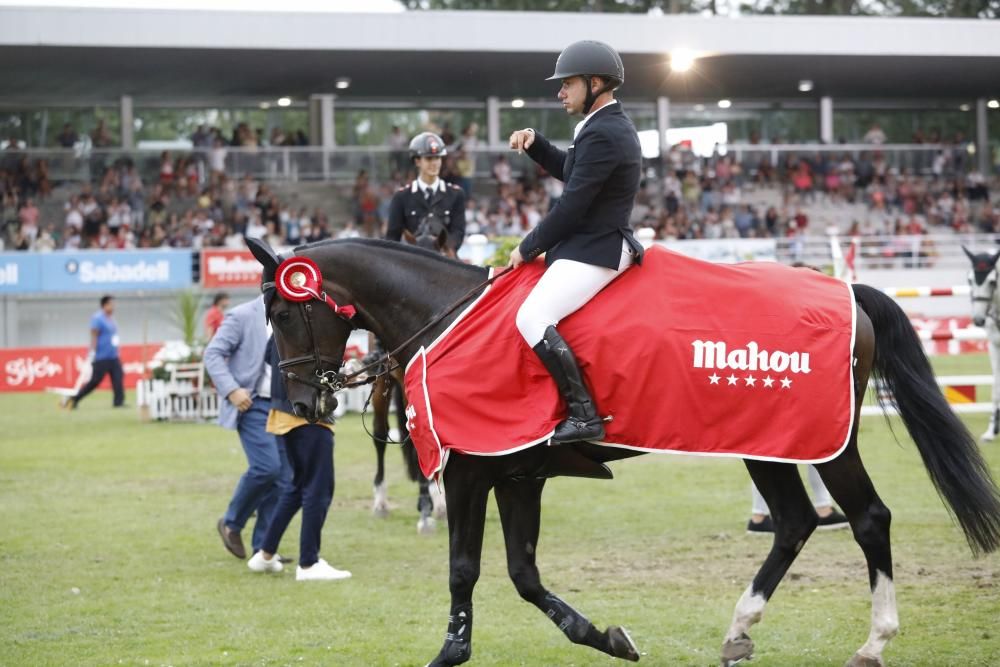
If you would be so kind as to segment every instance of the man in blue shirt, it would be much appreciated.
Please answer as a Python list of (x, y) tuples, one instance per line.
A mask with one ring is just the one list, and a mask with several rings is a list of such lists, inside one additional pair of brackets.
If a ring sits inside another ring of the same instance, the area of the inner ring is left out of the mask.
[(89, 351), (92, 367), (91, 379), (78, 393), (67, 400), (66, 407), (75, 409), (81, 400), (96, 388), (102, 381), (106, 375), (110, 374), (114, 394), (113, 407), (124, 407), (123, 370), (119, 356), (119, 341), (117, 324), (113, 318), (114, 302), (112, 295), (104, 295), (100, 301), (100, 309), (91, 317), (90, 324), (91, 337)]

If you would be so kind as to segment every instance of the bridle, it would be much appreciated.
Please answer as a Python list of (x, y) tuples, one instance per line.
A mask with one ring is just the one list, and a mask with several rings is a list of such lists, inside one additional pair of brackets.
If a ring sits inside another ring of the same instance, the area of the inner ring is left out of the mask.
[[(990, 290), (988, 295), (984, 296), (974, 294), (970, 294), (972, 303), (981, 302), (985, 302), (989, 305), (987, 305), (984, 317), (987, 320), (992, 320), (994, 324), (1000, 328), (1000, 320), (998, 320), (998, 314), (993, 312), (997, 286), (997, 281), (995, 280), (990, 283)], [(999, 273), (994, 265), (992, 270), (984, 276), (983, 283), (976, 283), (974, 273), (972, 278), (973, 288), (981, 285), (986, 282), (991, 272), (995, 275)]]
[[(342, 373), (343, 359), (336, 359), (320, 353), (313, 325), (313, 302), (318, 301), (327, 305), (354, 330), (359, 328), (355, 322), (356, 309), (351, 305), (340, 305), (325, 292), (317, 289), (307, 290), (308, 298), (303, 298), (297, 293), (290, 295), (288, 286), (281, 287), (278, 280), (261, 282), (261, 290), (268, 305), (276, 292), (289, 301), (297, 302), (309, 336), (312, 349), (311, 354), (298, 356), (279, 362), (279, 371), (288, 379), (321, 391), (335, 393), (341, 390), (373, 383), (379, 377), (388, 374), (400, 366), (395, 357), (401, 351), (438, 324), (483, 289), (510, 271), (502, 270), (472, 288), (393, 350), (385, 353), (374, 361), (349, 374)], [(306, 377), (285, 369), (309, 363), (314, 365), (314, 377)], [(283, 261), (276, 274), (279, 278), (282, 274), (282, 268), (287, 262), (303, 258), (293, 257)], [(338, 370), (324, 370), (324, 363), (331, 365)], [(378, 372), (368, 375), (369, 371), (380, 368)], [(308, 260), (311, 265), (315, 266), (314, 262)]]

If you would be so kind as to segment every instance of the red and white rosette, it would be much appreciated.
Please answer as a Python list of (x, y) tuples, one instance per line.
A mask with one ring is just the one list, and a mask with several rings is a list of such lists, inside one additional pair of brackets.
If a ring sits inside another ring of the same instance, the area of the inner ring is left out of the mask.
[(318, 265), (308, 257), (300, 257), (296, 256), (284, 260), (278, 267), (275, 278), (276, 286), (281, 296), (287, 300), (295, 302), (303, 302), (312, 299), (322, 300), (322, 276)]
[(297, 302), (303, 302), (315, 299), (325, 303), (339, 315), (348, 320), (355, 315), (355, 308), (351, 305), (341, 306), (322, 290), (322, 275), (318, 266), (312, 259), (302, 256), (295, 256), (284, 260), (279, 266), (275, 275), (276, 288), (281, 296), (288, 301)]

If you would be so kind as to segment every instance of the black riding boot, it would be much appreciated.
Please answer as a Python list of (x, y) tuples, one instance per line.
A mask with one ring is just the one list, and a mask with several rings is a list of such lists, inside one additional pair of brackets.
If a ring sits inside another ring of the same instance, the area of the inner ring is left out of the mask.
[(552, 440), (553, 444), (590, 440), (599, 440), (605, 436), (603, 421), (597, 413), (593, 400), (585, 384), (580, 370), (572, 350), (553, 326), (549, 326), (544, 333), (543, 340), (532, 348), (554, 379), (560, 393), (567, 404), (569, 416), (556, 427)]

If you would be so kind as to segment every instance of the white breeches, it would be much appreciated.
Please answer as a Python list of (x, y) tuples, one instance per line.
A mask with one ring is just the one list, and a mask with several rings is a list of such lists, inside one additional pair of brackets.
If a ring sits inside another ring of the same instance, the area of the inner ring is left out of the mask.
[(549, 266), (523, 303), (517, 313), (515, 324), (529, 346), (533, 347), (541, 341), (547, 328), (556, 325), (563, 319), (583, 306), (634, 262), (633, 252), (623, 238), (620, 263), (617, 270), (576, 261), (563, 259), (556, 260)]

